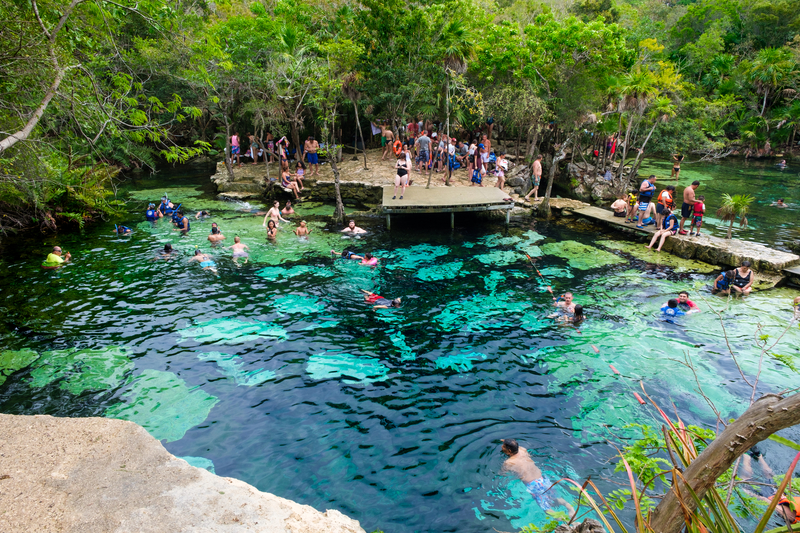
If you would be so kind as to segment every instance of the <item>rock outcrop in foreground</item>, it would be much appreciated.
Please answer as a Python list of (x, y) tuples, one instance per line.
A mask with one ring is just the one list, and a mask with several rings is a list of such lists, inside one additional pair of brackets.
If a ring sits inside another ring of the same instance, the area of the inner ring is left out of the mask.
[(332, 509), (322, 513), (312, 508), (258, 490), (242, 481), (217, 476), (173, 456), (141, 427), (131, 422), (100, 418), (56, 418), (48, 416), (0, 415), (0, 532), (74, 532), (78, 533), (135, 532), (237, 532), (244, 531), (278, 533), (364, 533), (358, 522)]

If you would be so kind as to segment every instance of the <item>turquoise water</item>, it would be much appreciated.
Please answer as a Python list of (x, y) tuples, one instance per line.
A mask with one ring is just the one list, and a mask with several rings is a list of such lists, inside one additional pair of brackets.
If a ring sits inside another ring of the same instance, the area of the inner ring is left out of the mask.
[[(330, 205), (302, 203), (294, 220), (306, 219), (313, 230), (309, 241), (299, 241), (283, 226), (275, 243), (267, 243), (257, 205), (216, 202), (207, 194), (202, 176), (173, 177), (168, 193), (193, 211), (210, 208), (213, 218), (192, 222), (192, 231), (184, 238), (162, 221), (154, 227), (138, 218), (146, 199), (157, 200), (165, 191), (163, 181), (138, 181), (130, 197), (131, 214), (119, 222), (135, 228), (133, 236), (118, 239), (106, 225), (71, 235), (10, 241), (0, 262), (6, 274), (0, 281), (1, 411), (6, 413), (120, 417), (140, 423), (172, 452), (199, 466), (322, 510), (335, 508), (359, 520), (367, 531), (508, 531), (545, 518), (519, 481), (500, 474), (499, 438), (516, 437), (550, 477), (592, 478), (610, 491), (614, 452), (605, 439), (620, 443), (635, 435), (626, 425), (633, 422), (661, 425), (652, 409), (641, 407), (632, 395), (642, 381), (651, 396), (667, 408), (673, 401), (687, 422), (714, 427), (715, 419), (682, 361), (691, 358), (705, 393), (727, 419), (746, 409), (751, 392), (732, 363), (713, 305), (723, 316), (732, 348), (747, 375), (757, 372), (759, 351), (754, 344), (755, 329), (777, 336), (789, 325), (794, 289), (777, 289), (734, 302), (711, 297), (706, 289), (717, 268), (633, 249), (617, 235), (582, 226), (515, 221), (510, 228), (463, 216), (452, 234), (445, 219), (399, 219), (390, 234), (379, 217), (356, 220), (370, 232), (360, 240), (345, 239), (329, 221)], [(557, 293), (573, 291), (589, 317), (579, 330), (553, 323), (549, 285)], [(672, 324), (659, 320), (658, 309), (666, 300), (685, 288), (705, 311)], [(765, 359), (758, 392), (774, 392), (798, 383), (797, 375), (772, 358)], [(235, 234), (252, 248), (249, 262), (234, 262), (229, 251), (209, 245), (206, 239), (212, 221), (218, 222), (230, 245)], [(74, 254), (74, 263), (57, 271), (41, 270), (38, 265), (55, 242)], [(331, 257), (331, 248), (374, 252), (381, 262), (375, 270)], [(362, 300), (361, 288), (404, 300), (401, 309), (374, 311)], [(795, 323), (775, 351), (799, 361), (800, 331)], [(788, 467), (790, 452), (768, 442), (765, 457), (777, 471)], [(187, 262), (196, 247), (215, 256), (216, 274)], [(177, 249), (177, 257), (163, 261), (158, 253), (168, 241)], [(800, 431), (796, 427), (781, 434), (798, 442)], [(542, 280), (524, 254), (534, 257)]]
[[(717, 218), (716, 211), (720, 207), (723, 194), (749, 194), (755, 198), (748, 216), (748, 228), (740, 229), (737, 221), (734, 225), (733, 238), (756, 242), (787, 251), (786, 243), (800, 239), (800, 228), (797, 223), (800, 216), (800, 162), (790, 162), (786, 169), (780, 170), (770, 163), (740, 159), (730, 159), (714, 163), (682, 163), (679, 182), (669, 179), (673, 165), (667, 160), (647, 160), (640, 170), (642, 178), (654, 173), (658, 178), (656, 184), (659, 191), (672, 184), (677, 188), (676, 204), (680, 206), (684, 188), (696, 180), (702, 182), (695, 194), (705, 196), (706, 214), (703, 230), (720, 237), (726, 237), (729, 223), (724, 223)], [(780, 198), (784, 198), (787, 208), (777, 208), (770, 205)]]

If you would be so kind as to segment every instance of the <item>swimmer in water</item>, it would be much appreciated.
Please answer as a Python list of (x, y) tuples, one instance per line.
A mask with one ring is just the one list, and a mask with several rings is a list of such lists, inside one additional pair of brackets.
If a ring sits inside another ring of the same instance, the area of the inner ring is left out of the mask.
[(210, 255), (202, 253), (200, 250), (195, 250), (194, 256), (188, 260), (189, 263), (197, 261), (204, 270), (208, 270), (216, 273), (216, 265)]
[(331, 254), (341, 256), (342, 259), (350, 259), (363, 261), (364, 257), (356, 254), (353, 252), (346, 249), (341, 252), (336, 252), (335, 250), (331, 250)]
[(376, 266), (378, 263), (378, 259), (375, 257), (370, 253), (366, 253), (364, 257), (362, 259), (360, 265), (372, 266)]
[(268, 224), (267, 225), (267, 238), (270, 240), (275, 240), (277, 235), (277, 225), (274, 220), (269, 220)]
[(523, 483), (528, 491), (544, 512), (551, 511), (553, 506), (562, 506), (567, 509), (570, 519), (575, 513), (574, 508), (562, 498), (558, 497), (553, 489), (553, 483), (544, 475), (531, 458), (527, 450), (519, 445), (515, 439), (504, 439), (500, 450), (509, 457), (504, 462), (501, 472), (510, 472), (516, 475)]
[(287, 200), (286, 203), (285, 207), (281, 210), (282, 215), (291, 215), (295, 214), (295, 212), (293, 208), (290, 200)]
[(662, 315), (666, 317), (673, 318), (687, 315), (686, 313), (678, 307), (678, 299), (670, 299), (665, 305), (661, 307), (661, 311)]
[(681, 310), (687, 313), (691, 313), (700, 312), (701, 310), (698, 305), (697, 305), (689, 299), (689, 295), (687, 291), (680, 291), (678, 298), (678, 304)]
[(48, 267), (61, 266), (62, 263), (67, 262), (71, 260), (71, 255), (68, 251), (62, 258), (62, 249), (58, 246), (54, 246), (52, 251), (47, 257), (43, 265), (43, 266)]
[(773, 207), (784, 208), (788, 206), (785, 203), (783, 198), (780, 198), (775, 202), (770, 205)]
[(281, 216), (281, 212), (279, 208), (279, 202), (275, 201), (272, 208), (266, 213), (264, 220), (262, 225), (266, 227), (268, 223), (268, 219), (272, 220), (277, 228), (278, 226), (278, 221), (289, 222)]
[(245, 244), (241, 243), (240, 237), (235, 235), (234, 241), (234, 245), (227, 248), (233, 250), (233, 258), (238, 265), (237, 258), (245, 258), (245, 264), (249, 256), (248, 252), (250, 248)]
[(306, 221), (301, 221), (299, 226), (295, 230), (294, 232), (298, 237), (308, 239), (308, 236), (312, 230), (307, 227)]
[(355, 220), (350, 220), (348, 226), (340, 231), (352, 235), (368, 233), (365, 230), (356, 226)]
[(564, 312), (568, 315), (574, 314), (576, 304), (573, 301), (573, 295), (571, 292), (567, 292), (561, 297), (556, 300), (555, 306)]
[(175, 250), (173, 248), (171, 244), (167, 243), (164, 247), (160, 255), (160, 258), (165, 260), (169, 260), (173, 258)]
[(226, 238), (220, 231), (215, 222), (211, 227), (211, 232), (208, 236), (208, 241), (214, 244), (220, 242)]
[(203, 210), (196, 213), (195, 218), (198, 219), (202, 218), (209, 217), (211, 216), (210, 212)]
[(365, 294), (364, 298), (365, 302), (370, 304), (374, 304), (373, 309), (378, 309), (399, 308), (401, 304), (401, 298), (389, 299), (363, 289), (359, 290)]
[(785, 160), (781, 160), (781, 162), (775, 165), (781, 169), (785, 169), (787, 166), (787, 164)]
[(120, 225), (119, 226), (115, 226), (115, 229), (113, 233), (120, 235), (129, 235), (132, 233), (132, 229), (126, 226)]

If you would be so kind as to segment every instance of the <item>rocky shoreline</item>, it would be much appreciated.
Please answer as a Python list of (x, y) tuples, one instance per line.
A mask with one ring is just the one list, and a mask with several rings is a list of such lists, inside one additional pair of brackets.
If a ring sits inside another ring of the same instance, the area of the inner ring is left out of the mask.
[(365, 533), (358, 522), (335, 510), (320, 511), (261, 491), (239, 480), (217, 476), (172, 455), (142, 427), (128, 421), (100, 418), (62, 418), (0, 414), (0, 524), (0, 531), (7, 533), (39, 532), (88, 533), (156, 533), (186, 531), (220, 532), (249, 531), (272, 533)]

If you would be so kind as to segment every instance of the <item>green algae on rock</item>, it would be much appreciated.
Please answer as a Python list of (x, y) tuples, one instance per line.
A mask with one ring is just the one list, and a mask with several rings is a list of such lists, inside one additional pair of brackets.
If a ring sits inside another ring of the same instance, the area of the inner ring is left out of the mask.
[(342, 382), (348, 384), (367, 384), (372, 382), (385, 380), (389, 369), (376, 358), (355, 356), (347, 353), (324, 353), (310, 356), (307, 363), (307, 371), (311, 378), (317, 380), (327, 380), (342, 377)]
[(324, 312), (325, 308), (324, 304), (308, 296), (304, 296), (295, 294), (289, 294), (272, 300), (276, 310), (278, 313), (293, 314), (312, 314)]
[(234, 354), (226, 354), (218, 352), (198, 353), (198, 359), (202, 361), (212, 361), (216, 363), (219, 368), (220, 373), (230, 378), (235, 382), (237, 386), (252, 386), (259, 385), (275, 378), (276, 372), (261, 368), (250, 371), (243, 370), (244, 363), (240, 357)]
[(657, 265), (671, 267), (677, 272), (682, 272), (693, 271), (703, 273), (708, 273), (716, 271), (722, 268), (699, 261), (686, 259), (670, 254), (649, 249), (643, 244), (609, 240), (595, 241), (594, 243), (609, 249), (616, 250), (629, 254), (638, 259)]
[(541, 248), (544, 253), (548, 255), (553, 255), (567, 260), (571, 267), (583, 270), (588, 270), (605, 266), (625, 263), (626, 261), (618, 256), (609, 252), (573, 241), (564, 241), (542, 244)]
[(17, 371), (27, 367), (37, 359), (39, 358), (39, 354), (32, 350), (26, 348), (21, 350), (6, 350), (0, 351), (0, 385), (2, 385), (11, 374)]
[[(406, 269), (415, 269), (423, 264), (431, 262), (438, 258), (450, 254), (450, 249), (446, 246), (440, 246), (425, 244), (420, 244), (406, 248), (395, 250), (389, 254), (385, 254), (389, 260), (386, 266), (387, 270)], [(384, 260), (384, 254), (379, 254), (379, 252), (375, 252), (376, 256)]]
[(183, 380), (171, 372), (146, 369), (129, 384), (126, 391), (122, 396), (123, 401), (110, 407), (105, 411), (104, 416), (132, 421), (142, 426), (156, 439), (173, 442), (181, 439), (189, 429), (205, 421), (214, 405), (218, 402), (217, 398), (206, 393), (199, 388), (190, 389)]
[(51, 351), (42, 353), (36, 367), (31, 373), (30, 387), (42, 387), (52, 382), (63, 378), (59, 387), (77, 396), (85, 391), (101, 391), (117, 387), (121, 384), (126, 374), (132, 370), (134, 366), (126, 349), (114, 346), (98, 349), (85, 349), (79, 350), (75, 348)]
[(201, 344), (222, 344), (229, 345), (246, 343), (262, 338), (268, 338), (282, 341), (287, 339), (287, 332), (283, 328), (262, 322), (251, 322), (235, 319), (220, 318), (200, 323), (196, 326), (183, 329), (178, 332), (181, 337), (179, 344), (191, 340)]
[(440, 264), (419, 268), (414, 276), (424, 281), (434, 281), (451, 280), (462, 274), (463, 262), (459, 261), (455, 261), (450, 263)]

